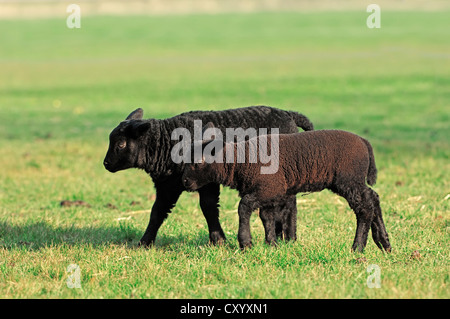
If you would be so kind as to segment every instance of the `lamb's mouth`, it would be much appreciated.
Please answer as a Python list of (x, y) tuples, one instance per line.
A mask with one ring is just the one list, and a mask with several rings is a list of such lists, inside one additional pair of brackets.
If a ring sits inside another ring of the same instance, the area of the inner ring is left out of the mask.
[(118, 171), (118, 169), (117, 169), (110, 164), (110, 163), (106, 161), (105, 160), (103, 164), (105, 168), (105, 169), (112, 173), (114, 173)]

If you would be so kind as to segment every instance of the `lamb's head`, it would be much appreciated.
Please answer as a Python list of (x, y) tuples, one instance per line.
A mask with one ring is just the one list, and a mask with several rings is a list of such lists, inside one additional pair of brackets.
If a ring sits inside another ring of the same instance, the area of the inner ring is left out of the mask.
[(213, 167), (211, 167), (215, 164), (206, 163), (203, 159), (202, 162), (186, 164), (183, 173), (182, 178), (183, 186), (189, 191), (194, 191), (214, 181), (215, 181), (215, 173)]
[[(192, 143), (191, 148), (192, 163), (186, 163), (184, 169), (182, 177), (182, 182), (185, 188), (189, 191), (194, 191), (212, 182), (217, 182), (218, 171), (220, 167), (216, 161), (222, 162), (223, 158), (223, 143), (222, 139), (217, 139), (216, 134), (221, 132), (214, 132), (215, 128), (210, 121), (206, 126), (203, 127), (203, 139), (204, 140)], [(201, 159), (196, 159), (195, 154), (197, 153), (195, 149), (197, 147), (201, 147)], [(204, 134), (208, 131), (207, 135)]]
[(109, 138), (110, 142), (108, 150), (103, 163), (106, 169), (111, 172), (115, 172), (130, 168), (140, 168), (144, 165), (145, 151), (144, 145), (145, 141), (144, 136), (149, 129), (151, 124), (147, 121), (142, 120), (143, 114), (143, 110), (139, 108), (133, 112), (111, 132)]

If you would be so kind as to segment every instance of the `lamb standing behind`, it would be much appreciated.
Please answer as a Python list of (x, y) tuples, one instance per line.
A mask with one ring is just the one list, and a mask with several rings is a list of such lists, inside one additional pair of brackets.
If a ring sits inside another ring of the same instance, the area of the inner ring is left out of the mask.
[[(183, 183), (188, 190), (195, 190), (210, 182), (219, 183), (238, 190), (241, 197), (238, 209), (239, 219), (238, 239), (241, 248), (252, 246), (249, 221), (252, 211), (266, 206), (287, 196), (291, 196), (300, 192), (315, 192), (327, 189), (345, 198), (356, 215), (357, 227), (352, 249), (362, 252), (366, 245), (369, 229), (371, 227), (373, 240), (379, 248), (390, 252), (391, 247), (382, 217), (378, 194), (365, 184), (375, 185), (377, 172), (372, 147), (368, 141), (352, 133), (335, 130), (324, 130), (278, 135), (279, 167), (275, 174), (260, 174), (261, 162), (253, 163), (222, 162), (187, 164), (183, 176)], [(273, 214), (261, 213), (266, 233), (266, 240), (270, 245), (276, 241), (273, 224), (274, 220)], [(256, 142), (251, 140), (245, 142), (223, 144), (223, 155), (225, 159), (227, 147), (232, 147), (236, 156), (238, 148), (244, 147), (247, 160), (249, 156), (249, 143)], [(269, 135), (267, 139), (268, 149), (272, 140)]]

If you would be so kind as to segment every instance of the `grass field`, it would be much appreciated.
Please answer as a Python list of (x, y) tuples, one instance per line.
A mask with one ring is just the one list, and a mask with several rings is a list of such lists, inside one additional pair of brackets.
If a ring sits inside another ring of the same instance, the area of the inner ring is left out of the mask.
[[(62, 19), (0, 20), (0, 53), (0, 297), (5, 298), (449, 298), (450, 106), (450, 12), (382, 12), (382, 29), (367, 29), (365, 12), (270, 13), (135, 17), (82, 17), (82, 29), (68, 29)], [(149, 250), (135, 248), (147, 224), (155, 194), (150, 178), (142, 171), (130, 170), (112, 174), (103, 169), (102, 162), (107, 149), (109, 132), (136, 107), (143, 107), (145, 118), (166, 118), (187, 110), (231, 108), (261, 104), (299, 111), (307, 115), (318, 129), (344, 129), (361, 135), (370, 140), (374, 148), (379, 174), (375, 189), (380, 195), (384, 218), (394, 251), (387, 255), (378, 250), (370, 236), (364, 256), (350, 252), (356, 224), (355, 216), (344, 200), (327, 191), (298, 197), (298, 240), (294, 243), (282, 243), (276, 248), (265, 246), (261, 221), (254, 212), (251, 224), (255, 247), (245, 253), (239, 250), (237, 240), (237, 192), (224, 188), (221, 197), (221, 222), (229, 241), (221, 247), (208, 246), (208, 230), (195, 193), (184, 193), (172, 213), (160, 229), (155, 247)], [(366, 282), (370, 263), (381, 268), (381, 288), (368, 288)], [(81, 289), (69, 289), (67, 283), (69, 264), (79, 265)], [(82, 200), (90, 206), (60, 207), (61, 200)]]

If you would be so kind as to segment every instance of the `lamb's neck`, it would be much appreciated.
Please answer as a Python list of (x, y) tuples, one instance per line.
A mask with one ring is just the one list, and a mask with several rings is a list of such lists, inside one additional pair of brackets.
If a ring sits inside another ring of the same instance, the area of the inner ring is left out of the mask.
[(144, 138), (145, 138), (145, 152), (144, 156), (145, 158), (144, 165), (143, 169), (149, 174), (153, 177), (157, 177), (161, 175), (171, 171), (172, 167), (169, 167), (172, 162), (173, 165), (173, 162), (169, 160), (170, 156), (171, 141), (167, 139), (168, 133), (164, 131), (166, 129), (161, 120), (151, 119), (151, 127)]
[(233, 188), (234, 184), (234, 165), (233, 163), (229, 163), (223, 162), (225, 163), (215, 163), (211, 165), (216, 165), (215, 169), (216, 173), (216, 178), (218, 179), (214, 182), (216, 182), (225, 186), (227, 186)]
[[(228, 145), (225, 144), (223, 150), (223, 163), (215, 163), (212, 165), (216, 165), (215, 169), (217, 180), (216, 182), (229, 187), (235, 188), (235, 176), (236, 163), (235, 165), (236, 159), (236, 152), (234, 152), (234, 161), (227, 161), (227, 157), (226, 154)], [(231, 147), (235, 146), (233, 142)]]

